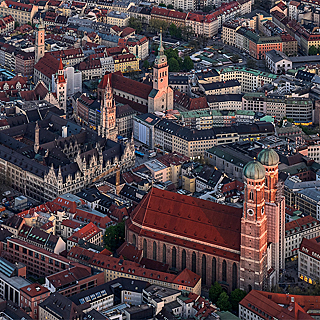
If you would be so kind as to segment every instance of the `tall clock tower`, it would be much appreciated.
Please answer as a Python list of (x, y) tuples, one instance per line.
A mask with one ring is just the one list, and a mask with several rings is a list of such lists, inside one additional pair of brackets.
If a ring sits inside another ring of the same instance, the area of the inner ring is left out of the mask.
[(62, 58), (60, 58), (58, 73), (56, 77), (56, 90), (57, 98), (59, 103), (59, 107), (65, 111), (66, 112), (67, 89), (67, 80), (64, 76), (64, 72), (63, 67)]
[(243, 173), (244, 173), (245, 191), (244, 199), (243, 216), (241, 220), (241, 240), (240, 271), (240, 288), (248, 292), (253, 289), (262, 290), (265, 285), (268, 264), (267, 261), (267, 218), (265, 212), (265, 200), (264, 196), (265, 180), (265, 169), (261, 163), (256, 161), (248, 163), (245, 167)]
[(111, 85), (111, 73), (108, 77), (107, 82), (106, 89), (103, 96), (103, 101), (101, 101), (101, 119), (100, 123), (101, 131), (102, 136), (114, 141), (117, 141), (118, 131), (118, 129), (116, 125), (116, 108), (115, 103), (113, 97), (113, 93)]
[(45, 28), (42, 22), (42, 19), (40, 19), (40, 23), (36, 25), (36, 29), (35, 48), (35, 64), (44, 56), (45, 50)]
[(153, 89), (150, 93), (148, 99), (148, 112), (165, 111), (169, 109), (173, 109), (173, 90), (169, 86), (169, 68), (166, 55), (164, 53), (164, 49), (162, 41), (162, 33), (160, 33), (160, 41), (159, 45), (158, 54), (155, 60), (153, 70)]

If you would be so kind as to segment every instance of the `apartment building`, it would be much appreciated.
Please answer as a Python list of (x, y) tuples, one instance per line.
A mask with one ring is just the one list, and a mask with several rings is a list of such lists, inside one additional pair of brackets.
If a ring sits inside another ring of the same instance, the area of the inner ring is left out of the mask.
[(116, 106), (116, 126), (118, 129), (118, 134), (123, 137), (127, 138), (131, 138), (133, 130), (133, 120), (137, 112), (128, 105), (120, 104)]
[(304, 214), (309, 215), (318, 220), (320, 220), (320, 190), (319, 190), (315, 188), (307, 188), (296, 192), (296, 196), (295, 198), (296, 204), (296, 208), (304, 213)]
[(259, 139), (264, 136), (271, 135), (274, 131), (274, 126), (270, 123), (259, 122), (252, 124), (246, 124), (230, 127), (215, 127), (211, 129), (201, 130), (196, 130), (181, 126), (168, 120), (161, 120), (154, 125), (154, 135), (155, 147), (159, 147), (170, 152), (178, 152), (190, 158), (198, 157), (204, 155), (206, 151), (216, 145), (232, 143), (241, 140), (254, 140)]
[(102, 231), (96, 225), (91, 222), (90, 222), (78, 230), (74, 230), (76, 231), (67, 239), (67, 250), (69, 251), (72, 247), (77, 245), (82, 242), (85, 243), (85, 242), (90, 243), (96, 246), (101, 246), (102, 244)]
[(119, 54), (121, 55), (117, 55), (113, 56), (114, 64), (114, 70), (115, 72), (119, 71), (124, 72), (135, 71), (139, 70), (139, 63), (140, 59), (138, 58), (133, 54)]
[(166, 21), (169, 25), (173, 23), (174, 24), (178, 27), (182, 27), (186, 25), (187, 13), (183, 12), (176, 11), (154, 6), (151, 11), (151, 19), (156, 19), (164, 21)]
[(223, 42), (224, 43), (231, 46), (236, 46), (236, 31), (242, 26), (240, 26), (238, 21), (236, 20), (234, 21), (229, 21), (224, 23), (222, 27), (222, 33), (221, 38)]
[(223, 95), (207, 95), (206, 98), (210, 109), (215, 110), (223, 111), (228, 110), (242, 110), (242, 95), (240, 94), (227, 94)]
[(8, 15), (1, 18), (0, 19), (0, 34), (4, 35), (13, 31), (15, 26), (15, 22), (14, 18), (10, 15)]
[(130, 17), (128, 13), (124, 12), (114, 11), (109, 11), (107, 15), (107, 24), (114, 25), (120, 27), (124, 27), (128, 25), (129, 19)]
[(246, 93), (242, 98), (242, 106), (243, 110), (251, 110), (257, 112), (262, 112), (268, 115), (275, 116), (277, 120), (281, 120), (285, 116), (294, 120), (295, 123), (299, 123), (306, 124), (312, 123), (312, 117), (313, 103), (311, 99), (305, 98), (288, 97), (272, 95), (266, 95), (262, 93), (258, 92), (253, 92), (251, 93)]
[(0, 258), (0, 298), (4, 299), (20, 305), (20, 289), (27, 285), (31, 284), (26, 278), (26, 266), (20, 263), (11, 263), (4, 258)]
[(240, 81), (232, 79), (234, 80), (228, 80), (206, 84), (199, 84), (200, 89), (204, 91), (206, 95), (214, 95), (235, 94), (240, 94), (242, 91)]
[(27, 273), (36, 275), (37, 276), (44, 276), (65, 270), (69, 267), (70, 261), (62, 256), (49, 251), (26, 242), (22, 240), (13, 238), (9, 238), (7, 241), (7, 246), (6, 251), (11, 255), (8, 259), (11, 263), (20, 262), (27, 266)]
[(191, 28), (194, 34), (198, 36), (204, 36), (210, 38), (217, 34), (218, 32), (219, 22), (214, 13), (208, 14), (203, 14), (191, 12), (189, 12), (186, 22), (186, 26)]
[(145, 59), (149, 56), (149, 41), (147, 37), (140, 35), (133, 35), (135, 36), (130, 36), (125, 42), (125, 44), (129, 50), (130, 53), (133, 54), (140, 59), (144, 60)]
[(22, 2), (17, 2), (9, 0), (3, 0), (0, 4), (0, 15), (5, 16), (11, 15), (15, 21), (22, 25), (22, 24), (26, 24), (31, 21), (37, 12), (38, 10), (38, 6), (34, 5), (26, 4)]
[(319, 282), (320, 278), (320, 244), (319, 246), (320, 237), (318, 236), (311, 239), (303, 238), (298, 251), (298, 275), (300, 279), (310, 284), (314, 284)]
[(67, 297), (74, 295), (100, 285), (104, 283), (104, 273), (100, 271), (90, 267), (83, 265), (78, 265), (45, 277), (45, 282), (44, 287), (48, 289), (50, 293), (58, 292), (63, 295)]
[(35, 58), (34, 52), (26, 52), (21, 50), (15, 53), (15, 72), (18, 73), (22, 74), (24, 76), (29, 76), (33, 75), (33, 73)]
[(287, 55), (280, 51), (272, 50), (267, 52), (265, 58), (266, 64), (268, 68), (272, 73), (277, 74), (281, 74), (285, 73), (290, 69), (292, 69), (292, 62), (288, 57)]
[(73, 247), (68, 253), (68, 259), (75, 261), (86, 261), (86, 264), (99, 270), (104, 272), (106, 282), (121, 277), (128, 278), (132, 280), (140, 280), (149, 282), (150, 284), (154, 284), (179, 290), (186, 290), (198, 294), (201, 292), (201, 277), (189, 270), (185, 269), (177, 275), (155, 270), (148, 269), (139, 265), (138, 263), (113, 257), (98, 253), (78, 247)]
[(41, 285), (37, 283), (32, 283), (20, 289), (20, 307), (24, 309), (34, 320), (40, 319), (41, 320), (39, 317), (39, 304), (41, 303), (49, 297), (50, 293), (48, 289)]
[(243, 93), (255, 91), (262, 86), (267, 83), (271, 83), (279, 77), (274, 74), (260, 71), (243, 67), (230, 67), (221, 69), (220, 74), (220, 81), (238, 80), (241, 86), (241, 89)]
[(316, 219), (309, 215), (307, 215), (296, 220), (286, 223), (285, 230), (285, 258), (294, 258), (298, 257), (298, 251), (300, 247), (301, 242), (303, 238), (310, 239), (320, 236), (320, 222)]

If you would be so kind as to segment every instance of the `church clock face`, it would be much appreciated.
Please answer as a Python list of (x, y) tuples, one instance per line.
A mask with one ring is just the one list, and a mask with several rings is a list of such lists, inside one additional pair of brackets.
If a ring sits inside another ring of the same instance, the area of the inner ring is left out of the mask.
[(252, 209), (248, 209), (247, 211), (248, 215), (252, 216), (254, 213)]
[(163, 79), (159, 80), (162, 82), (163, 82)]

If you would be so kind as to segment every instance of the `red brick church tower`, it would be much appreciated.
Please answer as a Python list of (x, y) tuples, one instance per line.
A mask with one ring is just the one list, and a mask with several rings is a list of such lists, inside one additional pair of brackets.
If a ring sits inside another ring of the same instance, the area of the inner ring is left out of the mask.
[(98, 128), (98, 134), (108, 139), (115, 141), (117, 140), (118, 130), (116, 123), (116, 109), (115, 102), (113, 98), (113, 93), (111, 85), (111, 75), (108, 75), (106, 88), (103, 94), (103, 99), (101, 102), (101, 112), (100, 125)]
[(241, 220), (240, 273), (240, 288), (246, 291), (253, 289), (261, 290), (264, 287), (267, 274), (267, 218), (265, 212), (265, 169), (261, 163), (256, 161), (248, 163), (244, 169), (245, 194), (243, 212), (243, 216)]
[(269, 245), (268, 254), (269, 258), (268, 275), (269, 279), (268, 286), (273, 287), (278, 281), (280, 276), (279, 271), (285, 267), (284, 263), (285, 255), (285, 238), (284, 234), (285, 224), (285, 199), (281, 192), (281, 185), (278, 180), (278, 171), (279, 155), (272, 149), (265, 149), (259, 153), (258, 160), (264, 167), (266, 172), (265, 175), (265, 210), (267, 218), (268, 240)]

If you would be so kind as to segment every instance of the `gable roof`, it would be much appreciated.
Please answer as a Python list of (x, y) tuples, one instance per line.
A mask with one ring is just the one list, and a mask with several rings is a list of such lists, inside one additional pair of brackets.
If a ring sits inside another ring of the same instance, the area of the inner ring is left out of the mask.
[[(208, 243), (206, 250), (208, 253), (214, 251), (215, 254), (222, 254), (228, 251), (233, 253), (229, 257), (234, 260), (239, 259), (240, 243), (240, 225), (242, 214), (242, 209), (236, 208), (167, 191), (154, 188), (152, 188), (135, 209), (128, 220), (128, 227), (134, 231), (147, 236), (152, 233), (152, 238), (154, 238), (154, 232), (172, 234), (172, 240), (167, 234), (166, 241), (172, 241), (178, 245), (179, 240), (184, 243), (180, 245), (189, 246), (185, 238), (189, 238), (194, 244), (194, 240), (201, 241)], [(200, 249), (203, 250), (203, 244)]]

